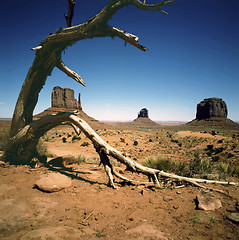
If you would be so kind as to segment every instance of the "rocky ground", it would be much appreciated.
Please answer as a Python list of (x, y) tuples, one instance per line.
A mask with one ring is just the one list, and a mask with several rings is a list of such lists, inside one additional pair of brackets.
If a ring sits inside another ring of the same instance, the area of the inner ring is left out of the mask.
[[(70, 128), (64, 126), (49, 131), (42, 139), (42, 152), (46, 144), (48, 151), (48, 164), (44, 166), (10, 166), (3, 163), (0, 168), (0, 239), (153, 239), (172, 239), (176, 240), (183, 239), (197, 240), (204, 239), (238, 239), (239, 233), (238, 224), (230, 217), (238, 213), (239, 189), (234, 186), (210, 186), (222, 190), (232, 197), (218, 193), (206, 191), (192, 186), (176, 189), (157, 189), (149, 185), (142, 185), (128, 186), (116, 181), (117, 189), (114, 190), (107, 186), (107, 177), (102, 166), (98, 165), (98, 157), (93, 147), (81, 133), (79, 139), (73, 139), (74, 134)], [(96, 125), (95, 130), (104, 140), (133, 159), (141, 163), (150, 155), (164, 154), (171, 158), (186, 161), (191, 157), (190, 152), (198, 148), (204, 156), (210, 158), (217, 156), (222, 160), (238, 165), (238, 132), (232, 131), (202, 131), (193, 131), (184, 129), (168, 128), (157, 128), (124, 126), (120, 125), (109, 128), (101, 128)], [(51, 173), (56, 173), (61, 176), (67, 176), (68, 187), (59, 187), (60, 179), (46, 180), (52, 187), (54, 192), (45, 192), (36, 187), (39, 180), (51, 175)], [(211, 210), (200, 210), (196, 208), (195, 198), (200, 196), (207, 197), (218, 204), (211, 204), (217, 209)], [(127, 172), (123, 166), (115, 163), (117, 170), (126, 176), (143, 182), (148, 181), (146, 177), (140, 175)], [(80, 164), (69, 164), (60, 162), (60, 156), (70, 156), (74, 156)], [(207, 153), (207, 145), (213, 145), (213, 149), (223, 149), (223, 151), (213, 151), (210, 157)], [(239, 181), (235, 177), (229, 180)]]

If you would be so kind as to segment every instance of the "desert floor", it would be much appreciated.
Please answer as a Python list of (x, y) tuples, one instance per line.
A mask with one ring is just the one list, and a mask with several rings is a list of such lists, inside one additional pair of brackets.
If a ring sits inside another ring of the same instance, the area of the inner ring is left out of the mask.
[[(238, 239), (239, 233), (238, 225), (229, 220), (228, 216), (236, 209), (235, 207), (239, 200), (239, 187), (231, 186), (210, 185), (227, 193), (232, 197), (215, 192), (209, 192), (193, 186), (187, 186), (177, 189), (158, 189), (151, 185), (125, 185), (116, 180), (117, 189), (115, 190), (107, 186), (108, 180), (103, 166), (99, 166), (99, 158), (89, 140), (82, 133), (77, 140), (75, 134), (69, 126), (61, 126), (49, 131), (41, 140), (41, 151), (47, 151), (49, 164), (45, 166), (17, 166), (2, 164), (0, 168), (0, 239), (169, 239), (188, 239), (192, 240), (209, 239)], [(220, 130), (214, 129), (213, 135), (211, 129), (191, 129), (174, 126), (147, 127), (118, 124), (104, 124), (94, 126), (95, 131), (107, 142), (112, 146), (139, 163), (143, 163), (149, 156), (163, 155), (174, 160), (189, 161), (196, 149), (205, 157), (237, 164), (239, 159), (239, 132), (232, 130)], [(72, 186), (57, 192), (49, 193), (40, 191), (34, 187), (37, 180), (51, 172), (58, 172), (69, 177), (72, 181)], [(213, 211), (196, 210), (195, 199), (197, 195), (210, 195), (221, 200), (222, 207)], [(145, 176), (129, 173), (121, 163), (113, 162), (117, 169), (128, 177), (136, 179), (143, 182), (148, 181)], [(76, 159), (75, 163), (60, 162), (56, 164), (60, 157), (72, 156)], [(208, 155), (207, 145), (213, 145), (215, 151)], [(238, 179), (230, 177), (229, 181), (238, 181)]]

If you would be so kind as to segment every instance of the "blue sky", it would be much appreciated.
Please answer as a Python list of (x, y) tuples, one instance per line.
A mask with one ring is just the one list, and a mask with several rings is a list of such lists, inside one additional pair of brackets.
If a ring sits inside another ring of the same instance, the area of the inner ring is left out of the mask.
[[(115, 16), (110, 20), (109, 25), (122, 29), (139, 37), (139, 43), (150, 49), (146, 53), (128, 44), (125, 48), (122, 39), (100, 38), (80, 41), (66, 50), (62, 57), (65, 64), (80, 75), (86, 83), (88, 87), (83, 87), (57, 69), (54, 70), (40, 94), (35, 113), (38, 113), (51, 106), (51, 92), (54, 86), (66, 87), (74, 89), (76, 99), (79, 92), (81, 93), (83, 110), (89, 115), (99, 120), (127, 121), (135, 119), (139, 110), (145, 107), (149, 110), (150, 119), (157, 121), (189, 121), (195, 118), (197, 104), (205, 98), (214, 97), (222, 98), (227, 104), (230, 120), (239, 121), (239, 11), (239, 0), (176, 0), (174, 4), (162, 8), (170, 14), (166, 15), (156, 11), (140, 11), (131, 5), (117, 12)], [(35, 53), (29, 49), (36, 46), (47, 36), (61, 27), (66, 27), (64, 15), (67, 11), (67, 0), (12, 0), (1, 3), (1, 19), (2, 25), (0, 43), (1, 56), (0, 61), (0, 117), (12, 117), (18, 95), (28, 70), (34, 59)], [(81, 24), (100, 11), (108, 1), (104, 0), (76, 0), (75, 15), (73, 19), (73, 25)], [(155, 3), (155, 0), (147, 0), (147, 3)]]

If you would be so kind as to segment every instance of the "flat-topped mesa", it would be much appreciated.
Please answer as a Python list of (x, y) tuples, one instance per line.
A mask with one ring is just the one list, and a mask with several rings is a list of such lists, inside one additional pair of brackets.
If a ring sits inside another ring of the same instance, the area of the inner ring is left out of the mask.
[(81, 102), (80, 97), (80, 92), (78, 101), (75, 99), (73, 90), (68, 88), (62, 88), (58, 86), (57, 86), (53, 88), (52, 95), (52, 107), (61, 108), (73, 109), (82, 110)]
[(142, 108), (138, 114), (138, 118), (149, 118), (148, 111), (146, 108), (143, 108), (143, 110)]
[(198, 104), (197, 103), (197, 108), (196, 119), (199, 120), (211, 118), (227, 118), (227, 116), (228, 112), (226, 103), (220, 98), (208, 98), (206, 99), (205, 99)]

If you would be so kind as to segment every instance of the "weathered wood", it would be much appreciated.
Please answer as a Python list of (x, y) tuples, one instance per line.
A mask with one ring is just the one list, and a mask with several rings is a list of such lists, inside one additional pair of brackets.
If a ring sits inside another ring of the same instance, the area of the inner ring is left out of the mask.
[[(221, 193), (225, 193), (223, 191), (201, 185), (200, 183), (222, 184), (225, 185), (238, 185), (239, 183), (233, 182), (218, 181), (202, 179), (189, 178), (185, 177), (146, 167), (139, 164), (133, 160), (124, 156), (122, 153), (113, 148), (100, 137), (84, 120), (80, 118), (76, 115), (69, 112), (63, 112), (56, 115), (52, 115), (46, 116), (39, 120), (31, 123), (25, 127), (12, 139), (12, 143), (16, 147), (23, 145), (30, 140), (34, 143), (37, 143), (38, 139), (46, 132), (50, 129), (63, 123), (68, 122), (76, 128), (79, 128), (91, 141), (99, 155), (109, 179), (109, 185), (116, 189), (114, 182), (113, 175), (122, 180), (128, 182), (137, 182), (124, 177), (116, 172), (114, 168), (109, 161), (109, 157), (112, 157), (121, 163), (125, 165), (134, 172), (141, 173), (154, 178), (157, 187), (161, 188), (158, 178), (160, 176), (165, 178), (169, 178), (173, 180), (178, 180), (184, 182), (203, 188), (216, 191)], [(22, 162), (22, 160), (18, 158), (17, 161)], [(13, 163), (17, 163), (16, 161)]]
[(67, 24), (68, 27), (72, 27), (72, 19), (74, 15), (74, 8), (76, 4), (74, 0), (67, 0), (68, 2), (68, 15), (65, 14), (65, 17)]

